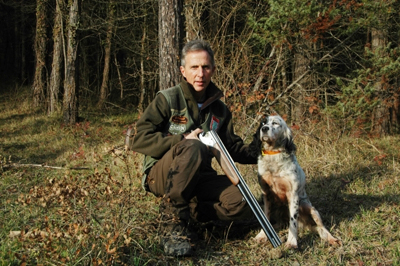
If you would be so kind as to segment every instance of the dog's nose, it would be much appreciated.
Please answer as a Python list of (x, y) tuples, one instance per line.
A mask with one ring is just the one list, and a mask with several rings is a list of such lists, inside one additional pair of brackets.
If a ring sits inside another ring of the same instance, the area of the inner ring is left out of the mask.
[(267, 126), (263, 126), (261, 130), (264, 132), (267, 132), (269, 129), (269, 127)]

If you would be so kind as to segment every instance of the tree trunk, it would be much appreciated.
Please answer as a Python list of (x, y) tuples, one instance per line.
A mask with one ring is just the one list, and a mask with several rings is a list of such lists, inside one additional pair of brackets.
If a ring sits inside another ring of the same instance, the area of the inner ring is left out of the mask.
[(138, 109), (139, 115), (143, 113), (144, 109), (144, 101), (146, 96), (145, 81), (145, 71), (144, 67), (145, 53), (146, 45), (145, 47), (146, 41), (146, 23), (144, 23), (143, 32), (141, 43), (141, 50), (140, 69), (141, 74), (140, 85), (140, 98), (138, 106)]
[(115, 3), (115, 1), (111, 1), (109, 5), (109, 13), (107, 30), (105, 44), (104, 50), (105, 49), (104, 63), (103, 76), (102, 83), (100, 91), (100, 95), (98, 105), (98, 109), (102, 109), (106, 100), (108, 96), (109, 88), (109, 77), (111, 57), (111, 50), (114, 27)]
[(179, 70), (180, 62), (180, 55), (183, 26), (182, 9), (183, 11), (183, 0), (159, 0), (159, 26), (158, 24), (159, 31), (159, 72), (160, 80), (159, 82), (160, 90), (171, 87), (179, 83), (181, 75)]
[(196, 39), (202, 38), (202, 32), (201, 34), (202, 29), (201, 24), (201, 14), (203, 13), (204, 5), (198, 0), (187, 0), (185, 3), (185, 23), (186, 37), (186, 41), (190, 41)]
[[(98, 98), (93, 99), (93, 92), (90, 90), (91, 86), (98, 88), (100, 87), (100, 78), (96, 78), (95, 78), (94, 82), (91, 76), (92, 74), (96, 77), (100, 76), (98, 72), (100, 63), (100, 60), (95, 60), (95, 66), (90, 59), (90, 55), (94, 52), (92, 45), (91, 47), (92, 40), (88, 38), (82, 38), (81, 36), (79, 43), (79, 84), (80, 88), (84, 88), (80, 92), (80, 99), (88, 99), (86, 98), (96, 100), (92, 102), (97, 105)], [(80, 23), (80, 28), (86, 29), (91, 27), (90, 26), (93, 21), (83, 20)], [(103, 54), (101, 51), (96, 50), (96, 55)], [(88, 4), (87, 0), (85, 3)], [(81, 8), (84, 9), (83, 5)]]
[(79, 23), (79, 0), (73, 0), (70, 7), (69, 15), (68, 36), (67, 45), (66, 72), (64, 83), (63, 115), (65, 124), (71, 124), (76, 123), (78, 116), (78, 100), (77, 102), (78, 88), (79, 88), (78, 83), (77, 59), (78, 45), (77, 30)]
[(46, 15), (47, 10), (48, 0), (37, 0), (36, 17), (36, 24), (35, 47), (35, 54), (36, 62), (34, 79), (33, 86), (33, 103), (35, 108), (42, 105), (45, 98), (46, 80), (46, 43), (47, 39), (46, 28)]
[[(374, 88), (379, 98), (380, 104), (375, 108), (372, 121), (373, 125), (372, 126), (372, 134), (378, 137), (383, 136), (389, 133), (390, 129), (390, 116), (389, 107), (385, 103), (385, 91), (382, 77), (377, 77), (377, 80), (375, 81)], [(383, 58), (385, 55), (383, 54), (387, 43), (387, 39), (383, 30), (379, 30), (374, 28), (371, 31), (371, 48), (374, 53), (381, 53)]]
[(15, 44), (14, 57), (14, 73), (19, 73), (15, 77), (23, 84), (27, 78), (26, 67), (26, 39), (28, 34), (26, 34), (26, 18), (25, 16), (23, 3), (21, 0), (17, 5), (15, 13), (16, 19), (14, 27)]
[(54, 22), (53, 35), (53, 39), (54, 43), (53, 48), (53, 60), (52, 64), (50, 80), (49, 89), (49, 100), (48, 113), (52, 114), (58, 110), (58, 95), (60, 91), (61, 81), (62, 80), (61, 71), (63, 59), (63, 56), (62, 52), (63, 48), (62, 42), (63, 38), (63, 21), (62, 23), (63, 16), (62, 12), (63, 8), (62, 8), (64, 0), (56, 0), (56, 9)]
[[(291, 118), (294, 123), (300, 123), (303, 119), (304, 115), (306, 111), (306, 105), (305, 100), (307, 87), (309, 82), (309, 78), (307, 76), (302, 79), (298, 81), (293, 90), (292, 95), (292, 99), (291, 103), (292, 107)], [(294, 56), (293, 75), (293, 81), (296, 81), (301, 75), (307, 71), (307, 67), (309, 64), (309, 60), (302, 52), (296, 51)]]
[(208, 10), (208, 14), (209, 14), (207, 22), (207, 32), (210, 34), (208, 35), (214, 38), (218, 38), (218, 32), (220, 29), (222, 16), (220, 15), (222, 10), (223, 5), (216, 1), (210, 1), (209, 3)]
[[(287, 58), (289, 53), (286, 48), (285, 50), (282, 54), (282, 64), (280, 73), (281, 79), (281, 84), (279, 89), (278, 87), (278, 91), (283, 92), (288, 86), (288, 78), (286, 70), (288, 65), (287, 60), (288, 62)], [(292, 117), (291, 113), (290, 104), (290, 98), (285, 92), (282, 97), (283, 99), (282, 104), (283, 102), (283, 106), (284, 114), (285, 114), (290, 118)]]

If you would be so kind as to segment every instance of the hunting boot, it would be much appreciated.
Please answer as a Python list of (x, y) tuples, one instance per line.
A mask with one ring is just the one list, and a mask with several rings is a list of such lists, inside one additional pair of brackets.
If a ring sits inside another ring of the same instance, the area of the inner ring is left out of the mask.
[(196, 234), (189, 230), (189, 207), (177, 208), (167, 201), (168, 200), (163, 199), (160, 206), (161, 222), (160, 242), (166, 255), (173, 256), (190, 256), (192, 253), (192, 245), (190, 241), (196, 239)]

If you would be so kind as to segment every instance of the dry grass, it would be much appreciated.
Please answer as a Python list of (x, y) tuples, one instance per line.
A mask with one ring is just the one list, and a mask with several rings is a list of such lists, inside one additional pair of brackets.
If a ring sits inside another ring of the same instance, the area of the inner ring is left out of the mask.
[[(298, 158), (308, 177), (307, 189), (311, 200), (320, 212), (327, 228), (344, 243), (342, 247), (331, 247), (320, 241), (316, 235), (306, 231), (301, 231), (298, 251), (288, 251), (279, 247), (275, 249), (269, 244), (259, 245), (251, 241), (259, 229), (257, 224), (198, 225), (202, 238), (197, 242), (194, 256), (189, 258), (173, 258), (164, 256), (157, 239), (157, 217), (158, 199), (142, 190), (140, 183), (141, 154), (127, 153), (122, 149), (125, 128), (135, 120), (135, 114), (83, 114), (85, 121), (73, 126), (64, 126), (57, 116), (49, 117), (32, 110), (30, 106), (29, 95), (24, 93), (0, 95), (0, 154), (1, 160), (0, 207), (0, 265), (89, 265), (112, 264), (147, 265), (399, 265), (400, 250), (399, 163), (399, 136), (377, 139), (338, 137), (334, 129), (326, 130), (323, 123), (319, 125), (308, 124), (295, 131)], [(256, 195), (260, 195), (254, 166), (238, 166), (241, 172)], [(58, 169), (42, 167), (11, 167), (12, 163), (27, 164), (39, 164), (62, 167)], [(284, 242), (287, 231), (281, 229), (278, 233)]]

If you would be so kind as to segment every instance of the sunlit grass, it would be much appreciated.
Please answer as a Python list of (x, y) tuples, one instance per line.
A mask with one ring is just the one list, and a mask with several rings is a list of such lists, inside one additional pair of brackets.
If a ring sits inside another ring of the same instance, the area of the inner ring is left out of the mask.
[[(199, 225), (200, 239), (196, 244), (195, 255), (189, 258), (176, 258), (166, 257), (159, 246), (158, 233), (158, 199), (142, 190), (141, 179), (142, 155), (123, 150), (124, 130), (136, 120), (136, 114), (127, 112), (81, 113), (82, 121), (72, 126), (64, 125), (59, 115), (47, 116), (31, 108), (28, 92), (1, 95), (0, 100), (0, 158), (1, 162), (0, 203), (0, 265), (40, 264), (91, 265), (125, 264), (130, 265), (167, 265), (399, 265), (400, 246), (399, 165), (400, 152), (398, 136), (374, 139), (340, 136), (324, 129), (324, 124), (311, 124), (294, 131), (298, 159), (307, 175), (307, 192), (313, 204), (319, 211), (327, 228), (344, 243), (342, 247), (330, 247), (310, 231), (301, 231), (299, 237), (299, 251), (289, 251), (279, 247), (275, 249), (269, 244), (260, 245), (251, 241), (260, 228), (255, 224), (246, 228), (240, 225), (213, 226)], [(239, 170), (256, 196), (260, 195), (257, 179), (256, 166), (239, 166)], [(284, 242), (287, 234), (287, 228), (277, 231)]]

